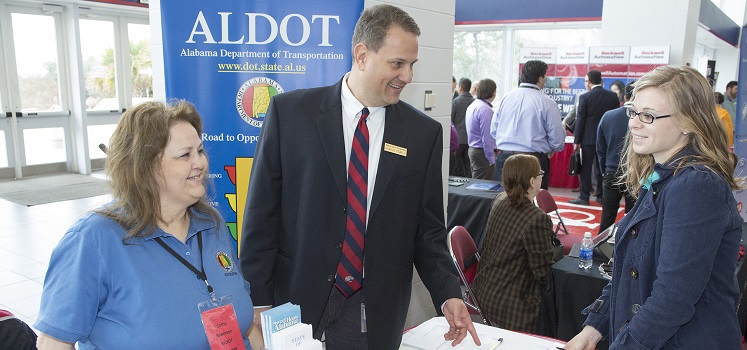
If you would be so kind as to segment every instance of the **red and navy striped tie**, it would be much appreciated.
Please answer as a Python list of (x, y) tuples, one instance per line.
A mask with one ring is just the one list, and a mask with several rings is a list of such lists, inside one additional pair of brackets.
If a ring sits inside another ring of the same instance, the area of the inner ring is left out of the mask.
[(347, 203), (347, 211), (346, 230), (343, 243), (341, 259), (338, 265), (335, 286), (348, 298), (360, 289), (363, 277), (364, 238), (366, 227), (368, 165), (369, 133), (366, 123), (369, 112), (367, 108), (363, 108), (353, 139), (348, 170)]

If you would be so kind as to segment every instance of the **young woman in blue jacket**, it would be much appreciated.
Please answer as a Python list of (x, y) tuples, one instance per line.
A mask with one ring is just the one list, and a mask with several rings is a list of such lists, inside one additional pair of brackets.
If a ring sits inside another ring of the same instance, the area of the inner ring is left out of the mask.
[(592, 350), (603, 337), (609, 337), (610, 349), (741, 349), (741, 334), (736, 313), (739, 297), (739, 288), (735, 275), (743, 221), (739, 214), (732, 190), (742, 189), (742, 180), (733, 176), (737, 157), (729, 152), (725, 131), (716, 114), (711, 86), (699, 72), (687, 66), (664, 66), (647, 73), (636, 83), (633, 98), (628, 108), (629, 130), (621, 163), (625, 173), (621, 179), (638, 197), (635, 206), (620, 222), (616, 237), (612, 279), (597, 300), (584, 311), (588, 316), (583, 330), (566, 345), (566, 350)]

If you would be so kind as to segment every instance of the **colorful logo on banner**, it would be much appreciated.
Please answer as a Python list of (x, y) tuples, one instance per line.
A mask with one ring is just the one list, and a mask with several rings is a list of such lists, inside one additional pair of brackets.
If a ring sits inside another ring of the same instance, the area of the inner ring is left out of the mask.
[(259, 77), (250, 79), (241, 85), (236, 95), (236, 106), (240, 117), (248, 124), (255, 127), (261, 128), (266, 113), (268, 108), (271, 97), (283, 92), (283, 90), (279, 83), (267, 77)]
[(315, 1), (289, 0), (281, 2), (268, 0), (242, 1), (220, 0), (208, 1), (161, 1), (161, 12), (166, 97), (188, 100), (195, 105), (203, 118), (204, 125), (202, 139), (210, 159), (210, 177), (214, 182), (215, 192), (211, 203), (223, 216), (234, 239), (240, 240), (244, 206), (255, 147), (272, 97), (285, 91), (335, 84), (351, 67), (351, 39), (355, 24), (363, 8), (363, 0), (325, 0)]

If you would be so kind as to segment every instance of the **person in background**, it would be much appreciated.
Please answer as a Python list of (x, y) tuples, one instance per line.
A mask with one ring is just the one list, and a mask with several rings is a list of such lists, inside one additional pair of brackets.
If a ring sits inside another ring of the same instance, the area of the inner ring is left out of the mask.
[(592, 350), (603, 337), (609, 337), (610, 350), (627, 349), (741, 349), (741, 328), (735, 311), (739, 302), (740, 290), (735, 276), (743, 223), (732, 191), (744, 189), (743, 179), (733, 177), (738, 158), (727, 150), (725, 134), (716, 114), (714, 95), (710, 84), (702, 74), (688, 66), (661, 66), (647, 73), (637, 81), (628, 112), (630, 130), (622, 158), (625, 184), (638, 198), (634, 207), (620, 222), (616, 232), (612, 279), (597, 300), (583, 311), (588, 314), (583, 330), (565, 346), (565, 350)]
[(470, 90), (470, 93), (474, 96), (478, 95), (477, 94), (477, 90), (479, 85), (479, 81), (475, 82), (474, 81)]
[(737, 124), (736, 120), (737, 114), (736, 109), (738, 86), (738, 81), (731, 81), (726, 85), (726, 89), (724, 94), (725, 100), (722, 104), (722, 107), (727, 110), (730, 116), (731, 116), (732, 124), (735, 125)]
[(459, 148), (458, 135), (456, 128), (453, 123), (450, 123), (450, 155), (453, 156), (458, 149)]
[(549, 159), (557, 152), (562, 151), (565, 145), (565, 131), (562, 125), (562, 117), (557, 103), (542, 91), (546, 83), (547, 63), (537, 60), (531, 60), (523, 64), (519, 87), (506, 94), (498, 103), (491, 122), (491, 135), (495, 138), (498, 151), (493, 180), (501, 181), (503, 163), (510, 155), (522, 153), (534, 155), (540, 162), (541, 168), (547, 175), (542, 180), (541, 188), (547, 189), (549, 185), (550, 163)]
[(456, 98), (459, 94), (458, 90), (457, 89), (457, 82), (454, 76), (452, 76), (452, 90), (453, 92), (452, 99)]
[(734, 143), (734, 127), (729, 112), (721, 106), (725, 100), (723, 94), (715, 91), (716, 106), (717, 114), (721, 122), (725, 129), (727, 137), (727, 145), (733, 149)]
[(442, 175), (443, 131), (441, 124), (400, 99), (401, 92), (413, 79), (413, 67), (418, 58), (419, 27), (412, 17), (400, 8), (385, 3), (365, 8), (355, 26), (352, 42), (353, 63), (350, 71), (334, 85), (281, 93), (271, 98), (256, 150), (249, 185), (240, 246), (244, 276), (252, 285), (252, 299), (260, 311), (289, 301), (301, 306), (302, 321), (312, 325), (315, 339), (324, 336), (326, 350), (349, 349), (392, 350), (399, 349), (410, 302), (414, 267), (430, 294), (435, 308), (443, 313), (450, 327), (444, 336), (454, 347), (470, 334), (476, 344), (480, 342), (461, 294), (458, 275), (447, 249)]
[(472, 94), (469, 92), (472, 85), (471, 79), (466, 78), (461, 78), (458, 83), (458, 90), (460, 94), (452, 100), (451, 116), (451, 120), (457, 129), (459, 142), (459, 148), (456, 153), (450, 166), (450, 170), (449, 175), (467, 177), (471, 177), (470, 161), (468, 154), (468, 144), (467, 129), (465, 119), (466, 111), (470, 104), (475, 100)]
[(492, 102), (496, 96), (496, 85), (494, 81), (488, 78), (480, 80), (477, 92), (477, 99), (467, 108), (466, 115), (466, 121), (469, 149), (468, 153), (470, 160), (473, 178), (489, 180), (493, 177), (496, 151), (495, 141), (490, 134), (490, 125), (493, 113), (492, 106)]
[[(596, 142), (598, 125), (603, 114), (620, 106), (619, 101), (616, 95), (602, 86), (602, 73), (597, 70), (592, 70), (587, 73), (585, 80), (588, 91), (580, 95), (574, 131), (574, 149), (581, 149), (582, 159), (581, 171), (579, 175), (580, 185), (579, 198), (568, 201), (573, 204), (589, 205), (589, 201), (593, 182), (595, 183), (597, 202), (602, 204), (602, 192), (600, 188), (603, 181), (602, 175), (598, 170), (597, 161)], [(594, 182), (592, 177), (596, 179)]]
[[(621, 151), (624, 147), (626, 137), (628, 130), (628, 117), (626, 107), (620, 107), (607, 112), (602, 117), (597, 132), (596, 146), (598, 161), (603, 177), (601, 188), (603, 194), (601, 219), (598, 233), (601, 233), (615, 222), (619, 208), (621, 198), (625, 198), (625, 213), (629, 212), (636, 201), (620, 180), (623, 174), (619, 164)], [(626, 103), (632, 96), (634, 86), (632, 81), (623, 90), (623, 96)]]
[(36, 350), (37, 335), (29, 325), (14, 316), (10, 311), (6, 310), (0, 309), (0, 350)]
[[(44, 283), (39, 315), (34, 327), (39, 330), (38, 349), (72, 349), (77, 341), (79, 349), (149, 349), (205, 349), (210, 348), (198, 304), (211, 301), (211, 290), (217, 298), (231, 296), (235, 317), (242, 335), (249, 331), (253, 318), (253, 307), (248, 283), (243, 280), (230, 233), (219, 213), (209, 205), (206, 195), (208, 160), (201, 140), (202, 120), (193, 105), (183, 100), (167, 105), (161, 102), (146, 102), (127, 110), (122, 116), (111, 138), (107, 154), (106, 167), (113, 198), (111, 202), (81, 217), (70, 228), (53, 251)], [(247, 337), (239, 336), (246, 348), (251, 349)]]
[(609, 90), (615, 93), (618, 97), (621, 106), (626, 102), (624, 98), (626, 85), (620, 80), (616, 80), (611, 83)]
[(536, 157), (524, 154), (516, 154), (506, 159), (503, 169), (503, 184), (505, 191), (500, 193), (494, 200), (488, 219), (481, 258), (473, 285), (474, 293), (485, 315), (493, 326), (516, 331), (534, 333), (539, 314), (540, 303), (546, 277), (553, 263), (552, 239), (554, 235), (552, 222), (547, 214), (532, 203), (540, 189), (541, 179), (544, 174)]

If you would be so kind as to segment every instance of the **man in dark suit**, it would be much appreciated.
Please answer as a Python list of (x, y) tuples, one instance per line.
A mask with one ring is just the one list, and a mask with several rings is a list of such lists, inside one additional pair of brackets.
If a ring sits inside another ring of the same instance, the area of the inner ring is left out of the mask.
[[(458, 278), (447, 251), (444, 216), (442, 169), (443, 132), (440, 124), (399, 99), (402, 89), (413, 80), (413, 64), (417, 61), (419, 28), (407, 13), (392, 5), (378, 5), (364, 10), (356, 26), (353, 38), (353, 68), (336, 85), (293, 91), (277, 95), (271, 100), (256, 149), (248, 195), (241, 243), (241, 267), (246, 280), (250, 282), (252, 299), (255, 305), (270, 307), (290, 301), (301, 306), (303, 322), (313, 325), (315, 338), (325, 335), (327, 349), (398, 349), (410, 300), (414, 264), (434, 303), (444, 314), (450, 326), (446, 339), (459, 343), (469, 333), (479, 342), (460, 292)], [(255, 309), (255, 321), (264, 308)]]
[[(589, 205), (589, 201), (591, 189), (593, 167), (597, 158), (596, 145), (597, 129), (603, 114), (608, 111), (620, 107), (619, 100), (616, 94), (603, 88), (601, 71), (596, 70), (588, 71), (585, 81), (588, 89), (590, 85), (589, 91), (579, 96), (579, 101), (576, 116), (576, 120), (574, 129), (575, 149), (581, 148), (582, 162), (581, 172), (579, 177), (580, 183), (579, 197), (569, 202), (574, 204)], [(601, 173), (597, 172), (597, 187), (601, 187), (603, 182)], [(601, 203), (602, 190), (597, 188), (597, 202)]]
[[(628, 124), (630, 120), (627, 114), (627, 107), (623, 106), (605, 113), (600, 122), (597, 132), (597, 157), (600, 170), (603, 174), (603, 183), (599, 186), (603, 192), (602, 212), (600, 221), (599, 234), (615, 223), (621, 198), (625, 198), (625, 213), (629, 212), (635, 203), (635, 199), (625, 186), (616, 182), (623, 175), (620, 166), (620, 158), (628, 131)], [(632, 97), (634, 86), (634, 81), (627, 84), (622, 91), (624, 102), (628, 102)]]

